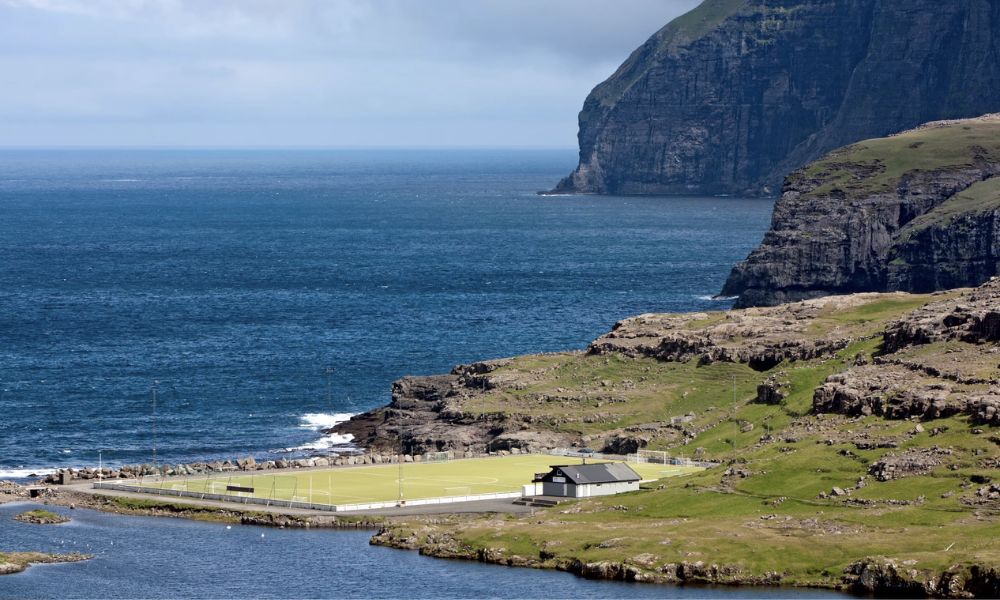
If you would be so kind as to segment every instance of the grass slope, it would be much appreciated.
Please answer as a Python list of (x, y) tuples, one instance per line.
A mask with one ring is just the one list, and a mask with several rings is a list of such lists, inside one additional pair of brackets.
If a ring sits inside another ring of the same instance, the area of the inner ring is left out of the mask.
[(972, 164), (976, 157), (995, 162), (1000, 160), (1000, 118), (980, 118), (954, 122), (933, 123), (889, 137), (865, 140), (832, 152), (825, 157), (812, 163), (794, 176), (820, 179), (824, 182), (815, 190), (816, 194), (827, 193), (835, 189), (847, 190), (852, 196), (856, 196), (893, 191), (904, 175), (916, 171), (932, 171)]

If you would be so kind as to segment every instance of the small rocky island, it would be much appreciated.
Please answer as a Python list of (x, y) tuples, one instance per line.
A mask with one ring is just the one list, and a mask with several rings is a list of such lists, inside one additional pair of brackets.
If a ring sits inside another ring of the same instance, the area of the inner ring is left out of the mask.
[(0, 575), (5, 575), (23, 572), (25, 570), (33, 564), (45, 564), (75, 562), (89, 560), (91, 556), (77, 553), (65, 554), (49, 554), (37, 552), (0, 552)]
[(71, 519), (63, 515), (50, 511), (42, 509), (36, 509), (18, 514), (14, 518), (15, 520), (27, 523), (44, 525), (68, 523)]

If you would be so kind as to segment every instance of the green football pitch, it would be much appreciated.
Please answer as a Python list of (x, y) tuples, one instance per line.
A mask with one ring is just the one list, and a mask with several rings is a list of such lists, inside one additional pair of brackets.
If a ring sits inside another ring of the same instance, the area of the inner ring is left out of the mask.
[[(253, 496), (280, 502), (291, 501), (330, 505), (369, 503), (394, 501), (399, 499), (401, 489), (403, 499), (407, 500), (522, 491), (522, 486), (531, 482), (535, 473), (548, 471), (551, 465), (580, 464), (582, 459), (547, 455), (519, 455), (502, 457), (405, 464), (373, 465), (260, 473), (237, 473), (209, 477), (171, 478), (161, 481), (143, 481), (141, 486), (193, 492), (228, 495), (234, 498)], [(649, 480), (686, 474), (700, 470), (696, 467), (650, 464), (629, 464), (642, 477)], [(227, 490), (230, 486), (253, 489), (253, 493)]]

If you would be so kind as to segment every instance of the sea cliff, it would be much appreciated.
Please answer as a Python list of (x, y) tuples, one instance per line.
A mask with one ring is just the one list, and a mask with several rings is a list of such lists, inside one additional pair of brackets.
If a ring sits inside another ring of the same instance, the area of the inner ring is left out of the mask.
[(934, 122), (889, 137), (867, 140), (841, 148), (789, 175), (774, 211), (771, 228), (748, 258), (736, 265), (720, 293), (738, 297), (736, 307), (770, 305), (826, 295), (868, 291), (896, 291), (924, 292), (977, 285), (998, 273), (1000, 254), (1000, 114), (970, 119)]
[(640, 194), (776, 194), (788, 173), (844, 144), (905, 130), (931, 120), (966, 118), (1000, 110), (1000, 38), (994, 34), (1000, 24), (1000, 4), (989, 0), (908, 0), (709, 0), (659, 30), (588, 96), (579, 117), (579, 167), (552, 190), (557, 193)]

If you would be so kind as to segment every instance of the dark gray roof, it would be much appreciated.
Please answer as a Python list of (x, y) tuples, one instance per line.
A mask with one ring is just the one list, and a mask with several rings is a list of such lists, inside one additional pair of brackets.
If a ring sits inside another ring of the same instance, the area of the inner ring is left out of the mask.
[(557, 465), (552, 467), (552, 475), (558, 470), (570, 481), (575, 484), (587, 484), (640, 481), (641, 477), (625, 463), (601, 463), (570, 465)]

